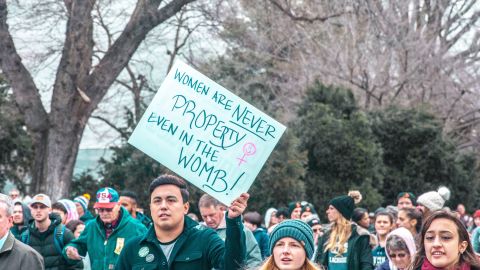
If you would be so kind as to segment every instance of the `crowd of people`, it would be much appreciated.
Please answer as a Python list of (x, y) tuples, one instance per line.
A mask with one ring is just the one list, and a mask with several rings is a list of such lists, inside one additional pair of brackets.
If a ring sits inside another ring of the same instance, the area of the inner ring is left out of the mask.
[(205, 193), (198, 202), (201, 221), (190, 209), (187, 183), (179, 177), (165, 174), (153, 180), (149, 186), (151, 219), (138, 210), (136, 194), (130, 191), (119, 192), (111, 187), (100, 188), (97, 192), (93, 203), (93, 215), (90, 206), (90, 196), (86, 194), (71, 199), (62, 199), (53, 203), (47, 194), (39, 194), (21, 199), (18, 190), (12, 190), (9, 195), (0, 194), (0, 269), (92, 269), (96, 270), (119, 269), (182, 269), (208, 270), (215, 269), (236, 270), (310, 270), (317, 269), (340, 270), (428, 270), (439, 269), (454, 270), (480, 269), (480, 262), (476, 254), (480, 252), (480, 209), (471, 216), (467, 214), (464, 206), (460, 204), (454, 212), (444, 206), (451, 192), (445, 187), (416, 196), (410, 192), (400, 192), (392, 205), (371, 211), (355, 207), (363, 198), (358, 190), (331, 199), (326, 210), (327, 221), (322, 223), (314, 205), (302, 200), (292, 202), (286, 207), (268, 209), (263, 216), (255, 211), (246, 212), (249, 193), (242, 194), (227, 206)]

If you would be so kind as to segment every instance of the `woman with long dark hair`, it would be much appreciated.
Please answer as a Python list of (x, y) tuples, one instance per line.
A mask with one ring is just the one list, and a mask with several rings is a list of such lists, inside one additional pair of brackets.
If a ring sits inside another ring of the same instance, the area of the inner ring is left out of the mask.
[(471, 245), (468, 232), (460, 220), (451, 212), (443, 210), (433, 212), (425, 220), (421, 232), (420, 245), (413, 262), (409, 269), (414, 270), (433, 270), (437, 269), (454, 270), (480, 270), (480, 263), (475, 254)]

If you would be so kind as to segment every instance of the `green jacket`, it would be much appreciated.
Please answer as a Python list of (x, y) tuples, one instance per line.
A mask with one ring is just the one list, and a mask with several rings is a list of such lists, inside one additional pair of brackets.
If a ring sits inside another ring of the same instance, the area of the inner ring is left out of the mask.
[[(352, 223), (352, 233), (348, 241), (348, 246), (349, 250), (347, 258), (347, 266), (349, 270), (373, 270), (373, 260), (371, 250), (369, 243), (370, 241), (370, 237), (368, 231)], [(320, 238), (318, 243), (317, 254), (314, 259), (315, 262), (324, 266), (328, 268), (328, 252), (324, 252), (324, 247), (328, 241), (331, 231), (328, 231)]]
[(164, 254), (159, 245), (154, 226), (151, 227), (146, 235), (132, 239), (126, 245), (121, 254), (116, 267), (117, 270), (127, 270), (138, 269), (151, 270), (155, 269), (170, 270), (210, 270), (214, 268), (229, 270), (242, 269), (246, 251), (245, 244), (245, 237), (242, 232), (243, 226), (240, 216), (234, 219), (227, 219), (227, 237), (225, 242), (221, 239), (215, 231), (204, 226), (200, 225), (189, 217), (185, 215), (184, 220), (185, 222), (183, 231), (176, 240), (168, 262)]
[(146, 230), (145, 226), (129, 215), (127, 211), (122, 207), (120, 211), (122, 211), (119, 223), (107, 240), (104, 225), (99, 216), (98, 218), (87, 223), (85, 229), (78, 238), (74, 240), (63, 249), (63, 255), (68, 261), (72, 261), (66, 255), (66, 249), (68, 246), (72, 246), (76, 248), (81, 256), (85, 256), (88, 251), (90, 257), (91, 269), (100, 270), (108, 270), (113, 269), (120, 253), (126, 241), (136, 236), (142, 235), (146, 233)]
[[(261, 265), (263, 261), (262, 258), (261, 251), (257, 242), (253, 234), (249, 229), (244, 227), (243, 231), (245, 235), (246, 253), (246, 259), (245, 266), (249, 269), (253, 269)], [(220, 238), (225, 241), (226, 237), (226, 227), (222, 225), (222, 228), (215, 229)]]
[(10, 229), (10, 230), (16, 239), (21, 240), (21, 236), (23, 232), (24, 232), (29, 229), (28, 228), (27, 226), (21, 226), (21, 228), (20, 229), (20, 225), (13, 225)]
[(84, 215), (82, 215), (79, 219), (85, 223), (85, 224), (91, 220), (95, 219), (95, 218), (91, 213), (90, 211), (86, 210), (85, 211)]
[(142, 223), (148, 230), (152, 224), (152, 220), (147, 216), (139, 212), (136, 212), (136, 219)]

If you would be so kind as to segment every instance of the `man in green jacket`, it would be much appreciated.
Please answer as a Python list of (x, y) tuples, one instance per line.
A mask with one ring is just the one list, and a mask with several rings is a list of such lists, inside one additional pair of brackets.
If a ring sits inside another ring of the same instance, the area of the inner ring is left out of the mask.
[(209, 270), (213, 268), (228, 270), (242, 269), (244, 263), (246, 250), (241, 215), (246, 208), (249, 195), (244, 193), (229, 206), (226, 222), (226, 239), (225, 243), (213, 230), (200, 225), (186, 215), (189, 209), (187, 185), (182, 179), (171, 175), (162, 175), (151, 182), (149, 189), (150, 195), (150, 207), (152, 215), (153, 224), (146, 235), (134, 238), (128, 242), (120, 255), (116, 270), (144, 269)]
[(137, 196), (135, 192), (127, 190), (123, 190), (120, 194), (119, 202), (129, 213), (131, 216), (141, 222), (147, 229), (151, 226), (152, 222), (150, 218), (143, 214), (137, 211)]
[(88, 253), (90, 257), (91, 265), (91, 269), (100, 270), (108, 270), (115, 269), (115, 265), (119, 255), (123, 248), (127, 240), (139, 235), (146, 234), (146, 228), (139, 222), (130, 216), (126, 210), (118, 203), (119, 198), (118, 193), (113, 189), (108, 187), (102, 188), (97, 192), (97, 201), (93, 207), (100, 213), (96, 219), (87, 223), (85, 228), (81, 235), (64, 248), (63, 255), (70, 260), (80, 260)]

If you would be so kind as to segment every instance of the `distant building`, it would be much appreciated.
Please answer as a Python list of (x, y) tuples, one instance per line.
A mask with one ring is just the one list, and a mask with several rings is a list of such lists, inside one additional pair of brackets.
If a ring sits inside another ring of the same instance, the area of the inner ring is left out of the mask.
[(103, 149), (99, 148), (97, 149), (79, 149), (76, 162), (74, 168), (74, 173), (73, 171), (74, 176), (77, 176), (84, 172), (87, 172), (95, 178), (99, 178), (100, 176), (98, 172), (100, 168), (100, 164), (99, 161), (102, 157), (107, 160), (111, 158), (113, 151), (109, 149)]

